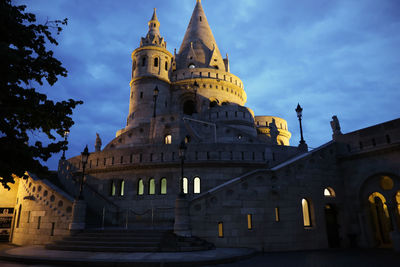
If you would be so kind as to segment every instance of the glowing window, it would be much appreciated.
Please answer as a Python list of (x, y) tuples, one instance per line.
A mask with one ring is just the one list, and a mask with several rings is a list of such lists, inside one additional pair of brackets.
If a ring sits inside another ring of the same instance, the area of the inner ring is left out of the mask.
[(186, 144), (190, 143), (191, 138), (189, 137), (191, 136), (186, 136), (184, 140), (184, 141)]
[(160, 193), (163, 194), (167, 194), (167, 180), (166, 178), (162, 178), (161, 181), (160, 185), (161, 183)]
[(252, 214), (247, 214), (247, 224), (248, 230), (252, 230)]
[(144, 183), (142, 179), (139, 179), (138, 184), (138, 189), (137, 194), (139, 195), (143, 195), (144, 193)]
[(194, 69), (195, 67), (195, 65), (193, 64), (191, 64), (188, 66), (190, 69)]
[(149, 181), (149, 195), (154, 195), (155, 193), (155, 182), (154, 178), (151, 178)]
[(170, 135), (166, 135), (164, 140), (165, 144), (171, 144), (172, 142), (172, 136)]
[(328, 187), (324, 189), (324, 196), (327, 197), (335, 197), (335, 191), (330, 187)]
[(218, 236), (219, 238), (223, 238), (224, 237), (223, 228), (223, 222), (218, 222)]
[(275, 207), (275, 221), (278, 222), (280, 221), (279, 207)]
[(310, 212), (310, 208), (308, 200), (304, 199), (302, 199), (302, 203), (303, 219), (304, 227), (310, 227), (312, 226), (311, 221)]
[(111, 196), (115, 196), (116, 192), (116, 187), (115, 182), (113, 179), (111, 182), (111, 189), (110, 194)]
[(124, 196), (124, 192), (125, 182), (123, 179), (120, 184), (120, 196)]
[(183, 192), (184, 194), (188, 194), (188, 188), (189, 190), (188, 183), (188, 178), (184, 177), (183, 180)]
[(194, 193), (197, 194), (201, 193), (201, 181), (199, 177), (195, 177), (194, 180)]
[(400, 216), (400, 191), (398, 191), (395, 197), (398, 209), (398, 213)]

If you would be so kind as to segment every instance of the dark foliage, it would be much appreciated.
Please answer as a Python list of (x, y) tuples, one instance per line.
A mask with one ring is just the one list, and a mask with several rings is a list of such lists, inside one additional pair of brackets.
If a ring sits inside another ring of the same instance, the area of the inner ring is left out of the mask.
[[(40, 164), (40, 159), (46, 161), (53, 153), (57, 153), (68, 144), (63, 141), (57, 141), (57, 137), (62, 135), (74, 124), (71, 117), (73, 108), (84, 102), (70, 99), (68, 101), (54, 102), (48, 99), (46, 95), (38, 92), (31, 84), (43, 85), (44, 80), (52, 85), (58, 80), (58, 76), (67, 77), (67, 71), (57, 59), (53, 57), (53, 52), (45, 46), (49, 44), (58, 45), (57, 41), (52, 35), (61, 33), (63, 26), (67, 24), (67, 19), (47, 22), (43, 24), (37, 23), (35, 15), (24, 11), (27, 6), (13, 6), (10, 0), (0, 0), (0, 132), (0, 182), (4, 187), (9, 189), (7, 183), (14, 183), (12, 174), (22, 177), (27, 170), (38, 175), (46, 174), (48, 168)], [(29, 137), (40, 132), (45, 134), (50, 142), (47, 146), (38, 141), (33, 144)]]

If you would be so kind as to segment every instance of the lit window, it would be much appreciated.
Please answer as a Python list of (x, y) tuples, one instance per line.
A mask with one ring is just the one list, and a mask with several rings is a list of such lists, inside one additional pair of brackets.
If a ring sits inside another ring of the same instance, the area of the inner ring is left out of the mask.
[(190, 142), (191, 139), (190, 136), (186, 136), (184, 140), (185, 144), (191, 143)]
[(252, 230), (252, 215), (251, 214), (247, 214), (247, 224), (248, 230)]
[(116, 187), (115, 182), (113, 179), (111, 182), (111, 190), (110, 194), (111, 196), (115, 196), (116, 192)]
[(275, 221), (278, 222), (280, 221), (279, 207), (275, 207)]
[(188, 194), (188, 178), (184, 177), (186, 178), (183, 178), (183, 192), (184, 194)]
[(224, 237), (223, 228), (223, 222), (218, 222), (218, 236), (219, 238), (223, 238)]
[(194, 180), (194, 192), (195, 194), (199, 194), (201, 191), (201, 181), (199, 177), (195, 177)]
[(166, 135), (165, 138), (164, 142), (165, 140), (165, 144), (171, 144), (172, 142), (172, 136), (170, 135)]
[(167, 180), (166, 178), (162, 178), (161, 181), (160, 185), (161, 183), (160, 193), (163, 194), (167, 194)]
[(124, 192), (125, 182), (123, 179), (120, 184), (120, 196), (124, 196)]
[(139, 179), (138, 184), (138, 195), (143, 195), (144, 193), (144, 184), (142, 179)]
[(400, 191), (398, 191), (395, 197), (398, 209), (398, 213), (400, 216)]
[(190, 69), (194, 69), (195, 67), (195, 65), (193, 64), (191, 64), (188, 66)]
[(152, 177), (149, 181), (149, 195), (154, 195), (155, 193), (155, 181)]
[(324, 196), (327, 197), (335, 197), (335, 191), (330, 187), (328, 187), (324, 189)]
[(312, 226), (311, 221), (310, 212), (310, 208), (308, 200), (304, 199), (302, 199), (302, 204), (303, 218), (303, 222), (305, 227), (310, 227)]

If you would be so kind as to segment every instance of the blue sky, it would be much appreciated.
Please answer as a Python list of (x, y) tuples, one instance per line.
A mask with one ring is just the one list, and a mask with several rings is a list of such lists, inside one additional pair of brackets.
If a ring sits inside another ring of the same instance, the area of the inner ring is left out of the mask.
[[(298, 102), (304, 107), (303, 118), (304, 137), (310, 147), (317, 147), (331, 139), (330, 119), (334, 115), (338, 116), (343, 132), (349, 132), (399, 117), (400, 81), (400, 0), (304, 0), (300, 1), (286, 0), (203, 0), (202, 4), (222, 55), (229, 54), (231, 72), (242, 79), (248, 98), (246, 105), (258, 115), (273, 115), (285, 118), (292, 133), (291, 145), (297, 145), (299, 140), (298, 121), (294, 110)], [(195, 0), (120, 0), (116, 1), (40, 0), (13, 0), (14, 4), (28, 4), (28, 11), (37, 14), (39, 23), (48, 20), (68, 18), (69, 24), (58, 38), (60, 45), (53, 48), (58, 59), (62, 61), (69, 73), (67, 78), (61, 78), (53, 87), (45, 86), (39, 89), (55, 100), (70, 99), (83, 100), (85, 104), (76, 108), (73, 117), (75, 122), (69, 138), (70, 144), (67, 157), (78, 155), (87, 143), (93, 152), (96, 132), (103, 138), (103, 146), (114, 138), (116, 131), (124, 127), (129, 107), (129, 85), (131, 69), (131, 53), (139, 44), (140, 38), (146, 35), (148, 22), (155, 6), (161, 25), (160, 30), (170, 52), (179, 48), (195, 4)], [(52, 157), (47, 164), (52, 169), (56, 169), (60, 154)]]

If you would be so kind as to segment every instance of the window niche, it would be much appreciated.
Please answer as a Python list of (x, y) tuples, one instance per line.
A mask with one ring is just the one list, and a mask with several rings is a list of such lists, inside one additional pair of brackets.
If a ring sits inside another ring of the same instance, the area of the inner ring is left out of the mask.
[(303, 220), (303, 225), (305, 228), (309, 228), (313, 226), (312, 222), (311, 213), (310, 203), (307, 199), (303, 198), (301, 202), (302, 206)]
[(172, 142), (172, 135), (169, 134), (165, 136), (164, 139), (164, 144), (171, 144)]
[(193, 190), (194, 194), (200, 194), (201, 192), (201, 181), (199, 177), (195, 177), (194, 179), (193, 186)]
[(162, 178), (160, 182), (160, 194), (163, 195), (167, 194), (167, 180), (166, 178)]
[(138, 195), (143, 195), (144, 193), (144, 184), (143, 179), (139, 179), (138, 181), (137, 194)]
[(148, 194), (150, 195), (154, 195), (155, 193), (155, 179), (153, 178), (152, 177), (149, 181), (149, 189)]
[(334, 198), (336, 195), (335, 190), (330, 187), (328, 187), (324, 189), (324, 195), (325, 197), (329, 197)]

